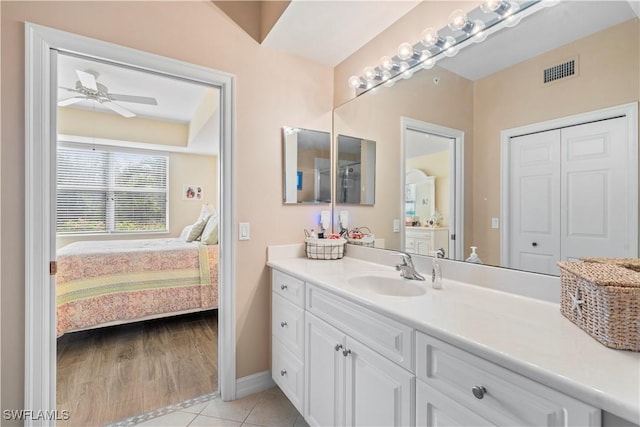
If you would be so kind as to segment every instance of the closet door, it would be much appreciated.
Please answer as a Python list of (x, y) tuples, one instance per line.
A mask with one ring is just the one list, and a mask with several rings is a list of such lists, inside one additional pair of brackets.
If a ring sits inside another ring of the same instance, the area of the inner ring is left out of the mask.
[(560, 129), (511, 138), (510, 157), (510, 252), (509, 267), (534, 272), (550, 274), (559, 274), (556, 264), (560, 257)]
[(571, 260), (582, 256), (637, 257), (629, 248), (630, 238), (637, 238), (629, 234), (629, 197), (627, 161), (628, 141), (626, 118), (622, 117), (565, 128), (561, 132), (562, 177), (561, 188), (562, 217), (561, 221), (562, 247), (562, 260)]

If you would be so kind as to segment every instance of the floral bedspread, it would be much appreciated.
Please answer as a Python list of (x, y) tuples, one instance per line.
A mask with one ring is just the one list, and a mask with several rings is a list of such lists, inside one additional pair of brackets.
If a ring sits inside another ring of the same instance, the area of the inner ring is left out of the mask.
[(179, 239), (150, 239), (130, 241), (80, 242), (66, 246), (57, 252), (56, 296), (57, 304), (57, 332), (58, 336), (70, 331), (90, 328), (112, 323), (123, 323), (150, 316), (166, 314), (188, 310), (216, 308), (218, 303), (218, 246), (184, 242)]

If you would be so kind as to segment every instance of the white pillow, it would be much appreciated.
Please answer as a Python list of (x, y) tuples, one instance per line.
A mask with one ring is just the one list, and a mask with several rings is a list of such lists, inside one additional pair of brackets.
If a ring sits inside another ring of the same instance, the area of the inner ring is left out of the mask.
[(218, 243), (218, 219), (216, 214), (210, 216), (203, 231), (201, 235), (201, 243), (208, 245), (213, 245)]
[(188, 235), (185, 240), (187, 242), (191, 242), (196, 240), (202, 233), (207, 223), (207, 221), (208, 217), (204, 219), (199, 219), (190, 227), (192, 227)]
[(182, 240), (186, 241), (193, 227), (193, 225), (187, 225), (189, 226), (185, 226), (182, 231), (179, 238)]
[(216, 213), (215, 209), (210, 205), (208, 204), (203, 204), (201, 210), (200, 214), (198, 219), (208, 219), (211, 215), (215, 215)]

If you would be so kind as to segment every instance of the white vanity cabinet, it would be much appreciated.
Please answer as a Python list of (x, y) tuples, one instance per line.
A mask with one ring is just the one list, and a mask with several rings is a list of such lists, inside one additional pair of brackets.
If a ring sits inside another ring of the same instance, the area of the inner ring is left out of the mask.
[(307, 311), (306, 316), (306, 326), (305, 369), (306, 373), (305, 402), (305, 420), (313, 426), (413, 426), (414, 374), (402, 368), (369, 348), (355, 339)]
[(297, 409), (301, 412), (303, 411), (304, 375), (304, 293), (305, 285), (303, 281), (273, 269), (272, 278), (272, 378)]
[(417, 332), (416, 337), (417, 354), (416, 359), (417, 389), (416, 398), (417, 426), (455, 425), (488, 425), (571, 426), (599, 426), (601, 422), (599, 410), (538, 383), (423, 333)]
[(449, 253), (449, 233), (448, 228), (411, 227), (406, 227), (405, 244), (405, 251), (409, 253), (413, 253), (421, 255), (432, 255), (432, 253), (440, 248), (446, 249), (444, 250), (447, 257)]

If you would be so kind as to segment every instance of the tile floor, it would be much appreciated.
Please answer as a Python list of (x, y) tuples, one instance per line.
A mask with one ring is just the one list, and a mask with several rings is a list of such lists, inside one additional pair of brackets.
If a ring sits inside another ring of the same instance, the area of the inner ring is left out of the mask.
[(229, 427), (251, 426), (276, 427), (308, 427), (308, 425), (278, 387), (274, 388), (230, 402), (223, 402), (218, 398), (202, 403), (198, 403), (145, 421), (134, 425), (142, 427), (198, 427), (209, 426), (216, 427), (220, 426)]

